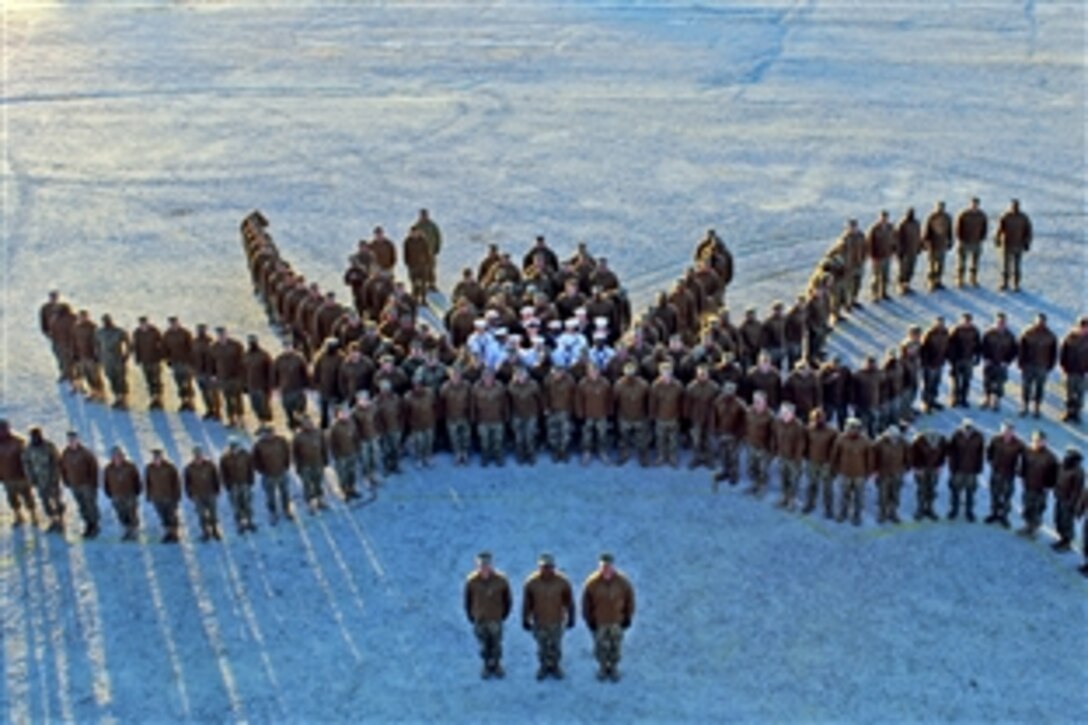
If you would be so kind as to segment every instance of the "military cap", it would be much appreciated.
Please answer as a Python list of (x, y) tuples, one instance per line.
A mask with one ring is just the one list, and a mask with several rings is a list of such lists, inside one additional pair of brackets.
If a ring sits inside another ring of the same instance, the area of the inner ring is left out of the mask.
[(203, 447), (199, 445), (195, 445), (192, 449), (192, 454), (194, 455), (203, 454)]
[(1047, 439), (1047, 435), (1044, 431), (1040, 429), (1036, 429), (1032, 434), (1032, 439), (1045, 440)]
[(77, 431), (73, 430), (69, 430), (66, 434), (67, 438), (72, 439), (77, 438), (79, 437), (79, 433)]
[(970, 418), (963, 418), (961, 422), (961, 428), (969, 428), (973, 427), (974, 423)]
[(485, 550), (478, 553), (476, 557), (480, 563), (490, 563), (492, 560), (492, 555), (490, 552)]
[(736, 382), (728, 381), (722, 384), (723, 392), (732, 394), (736, 392), (737, 388)]
[(122, 454), (122, 456), (124, 452), (122, 446), (118, 445), (111, 446), (111, 455)]
[(607, 564), (614, 564), (614, 557), (612, 553), (608, 552), (602, 552), (599, 557), (599, 562)]
[(247, 340), (250, 342), (256, 343), (259, 339), (257, 334), (251, 333), (247, 335)]
[(153, 448), (150, 453), (154, 456), (162, 456), (163, 454), (163, 449), (161, 448)]
[(858, 418), (854, 417), (849, 417), (846, 421), (846, 429), (859, 429), (861, 426), (861, 422)]
[(555, 567), (555, 561), (554, 556), (550, 553), (545, 552), (545, 553), (540, 554), (538, 561), (538, 565), (545, 567)]
[(226, 331), (226, 327), (224, 326), (217, 326), (214, 328), (216, 333), (225, 333)]
[(1065, 455), (1071, 457), (1075, 456), (1077, 457), (1081, 457), (1081, 452), (1076, 446), (1072, 445), (1068, 445), (1065, 450)]
[(609, 324), (608, 318), (604, 316), (597, 316), (592, 319), (596, 328), (607, 328)]
[(178, 317), (176, 316), (168, 316), (167, 319), (168, 323), (174, 323), (178, 321)]
[(638, 368), (638, 363), (632, 360), (626, 361), (623, 366), (623, 371), (626, 373), (634, 373)]
[(241, 446), (241, 442), (240, 437), (233, 435), (227, 437), (227, 445), (232, 448)]
[(138, 319), (138, 323), (142, 324), (148, 322), (148, 317), (146, 316), (139, 316)]
[(392, 363), (396, 361), (393, 355), (388, 353), (384, 353), (379, 358), (379, 363), (383, 364), (388, 363)]

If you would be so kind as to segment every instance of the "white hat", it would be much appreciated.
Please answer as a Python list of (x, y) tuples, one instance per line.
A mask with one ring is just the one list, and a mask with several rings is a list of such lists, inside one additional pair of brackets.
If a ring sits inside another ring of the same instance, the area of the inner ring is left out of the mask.
[(608, 318), (603, 316), (598, 316), (594, 318), (594, 325), (599, 328), (607, 328), (609, 323)]
[(578, 326), (578, 322), (575, 318), (570, 318), (565, 321), (564, 325), (568, 329), (576, 329)]

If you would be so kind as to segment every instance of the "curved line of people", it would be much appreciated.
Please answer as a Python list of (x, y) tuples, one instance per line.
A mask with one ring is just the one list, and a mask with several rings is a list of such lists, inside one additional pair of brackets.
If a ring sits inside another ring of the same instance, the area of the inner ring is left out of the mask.
[[(600, 400), (584, 394), (582, 378), (604, 378), (608, 388), (628, 377), (654, 379), (659, 362), (671, 362), (683, 384), (690, 385), (700, 362), (713, 364), (711, 377), (718, 383), (744, 380), (746, 399), (752, 390), (785, 386), (788, 398), (804, 398), (815, 376), (821, 394), (828, 393), (826, 407), (842, 427), (848, 405), (853, 405), (871, 435), (882, 429), (878, 413), (882, 408), (891, 417), (895, 401), (912, 401), (917, 391), (917, 365), (910, 364), (915, 346), (922, 352), (941, 347), (933, 341), (941, 336), (928, 331), (921, 341), (916, 327), (904, 345), (902, 365), (892, 357), (875, 375), (868, 372), (875, 361), (868, 360), (855, 377), (838, 362), (829, 360), (814, 377), (805, 359), (820, 359), (822, 345), (804, 320), (811, 319), (800, 298), (788, 315), (777, 302), (770, 316), (761, 322), (750, 308), (740, 328), (733, 328), (722, 305), (725, 285), (713, 282), (731, 278), (732, 258), (712, 230), (696, 249), (696, 265), (642, 317), (624, 345), (611, 349), (609, 337), (616, 335), (609, 315), (595, 315), (591, 323), (586, 309), (544, 301), (544, 309), (523, 307), (520, 318), (511, 312), (520, 298), (538, 296), (538, 286), (507, 272), (497, 275), (492, 270), (508, 267), (509, 256), (492, 249), (480, 270), (488, 286), (466, 279), (454, 293), (455, 305), (473, 309), (474, 288), (482, 288), (489, 312), (472, 320), (473, 330), (460, 349), (447, 345), (443, 349), (445, 359), (455, 362), (448, 370), (435, 353), (444, 339), (437, 336), (429, 355), (420, 354), (424, 345), (413, 339), (407, 348), (376, 332), (374, 323), (362, 325), (379, 348), (391, 351), (380, 356), (381, 367), (370, 381), (378, 383), (375, 397), (386, 396), (386, 404), (373, 427), (392, 429), (381, 433), (376, 458), (382, 458), (387, 473), (395, 472), (404, 440), (405, 414), (410, 418), (408, 440), (421, 463), (428, 464), (436, 435), (445, 433), (459, 463), (466, 462), (471, 438), (470, 424), (475, 424), (486, 463), (491, 459), (502, 462), (506, 424), (511, 424), (519, 460), (530, 461), (535, 454), (537, 427), (542, 414), (547, 425), (548, 443), (557, 459), (565, 459), (570, 449), (573, 425), (581, 422), (584, 434), (583, 457), (607, 448), (610, 418), (615, 414), (620, 436), (620, 459), (636, 448), (646, 463), (649, 440), (644, 430), (648, 413), (654, 422), (659, 458), (675, 464), (679, 422), (690, 428), (698, 459), (705, 457), (706, 429), (679, 418), (676, 385), (652, 386), (672, 389), (654, 397), (661, 409), (650, 413), (640, 401), (644, 393), (632, 389), (630, 409), (621, 414), (622, 394), (615, 404), (600, 405)], [(971, 371), (984, 351), (965, 355), (944, 354), (922, 365), (926, 386), (923, 411), (939, 407), (934, 394), (946, 359), (953, 364), (954, 404), (966, 404), (959, 391), (967, 391)], [(243, 222), (243, 236), (259, 290), (269, 289), (271, 276), (257, 271), (285, 266), (267, 262), (276, 260), (263, 217), (257, 211)], [(1063, 342), (1061, 360), (1066, 372), (1070, 417), (1079, 416), (1079, 398), (1073, 393), (1083, 389), (1084, 324)], [(502, 331), (501, 320), (512, 318), (528, 332), (541, 326), (536, 314), (558, 316), (562, 308), (571, 316), (550, 321), (543, 340), (550, 353), (537, 356), (536, 364), (525, 365), (524, 349)], [(593, 294), (599, 269), (582, 244), (574, 257), (560, 268), (574, 273), (562, 285), (578, 294), (585, 283)], [(1025, 391), (1036, 389), (1035, 412), (1037, 416), (1047, 371), (1054, 366), (1054, 352), (1042, 356), (1050, 362), (1025, 366), (1024, 346), (1019, 347), (1021, 368), (1027, 381), (1027, 368), (1036, 368), (1033, 385), (1024, 385)], [(1007, 362), (985, 360), (987, 402), (996, 408), (1001, 392), (994, 387), (1007, 376)], [(559, 261), (540, 238), (524, 258), (524, 265), (551, 273)], [(559, 339), (570, 326), (574, 334), (593, 339), (593, 346), (582, 347), (577, 356), (557, 355)], [(343, 363), (338, 344), (329, 343), (319, 354), (317, 364), (327, 358), (338, 375), (314, 375), (339, 380)], [(323, 419), (338, 400), (352, 400), (341, 390), (327, 394), (321, 389)], [(472, 354), (472, 348), (483, 351), (498, 346), (507, 352), (505, 357)], [(963, 350), (959, 334), (949, 333), (950, 350)], [(782, 384), (780, 369), (782, 362), (796, 368)], [(488, 345), (470, 345), (471, 337), (488, 338)], [(297, 388), (297, 398), (305, 405), (305, 385)], [(395, 393), (408, 397), (417, 391), (415, 407)], [(594, 351), (603, 353), (602, 366), (594, 363)], [(579, 381), (573, 391), (565, 373)], [(426, 362), (432, 375), (418, 374)], [(754, 356), (767, 358), (748, 368)], [(305, 359), (295, 355), (301, 369), (305, 371)], [(360, 400), (356, 408), (377, 407)], [(1045, 342), (1037, 348), (1054, 348), (1053, 342)], [(395, 365), (396, 355), (403, 355), (400, 366)], [(467, 387), (465, 379), (480, 383)], [(289, 407), (288, 419), (297, 423)], [(810, 405), (802, 403), (802, 416)]]

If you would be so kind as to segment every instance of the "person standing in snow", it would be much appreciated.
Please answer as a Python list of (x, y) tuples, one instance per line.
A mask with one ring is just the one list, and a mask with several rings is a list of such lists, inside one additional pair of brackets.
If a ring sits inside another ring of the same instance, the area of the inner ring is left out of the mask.
[(1000, 218), (995, 238), (996, 246), (1002, 250), (1002, 281), (999, 290), (1004, 291), (1009, 289), (1011, 277), (1012, 289), (1018, 292), (1020, 288), (1022, 255), (1030, 249), (1033, 233), (1030, 218), (1020, 210), (1019, 200), (1012, 198), (1009, 208)]
[(512, 609), (512, 597), (507, 577), (492, 566), (492, 555), (485, 551), (477, 554), (477, 567), (466, 579), (464, 589), (464, 604), (466, 615), (478, 642), (483, 663), (481, 678), (486, 679), (491, 677), (502, 678), (505, 674), (501, 663), (502, 651), (503, 623)]
[(539, 568), (525, 581), (523, 591), (522, 624), (524, 629), (533, 633), (538, 645), (539, 668), (536, 674), (537, 681), (550, 676), (560, 680), (564, 676), (560, 663), (562, 654), (561, 647), (564, 625), (569, 629), (575, 625), (576, 613), (570, 582), (562, 573), (556, 570), (554, 556), (545, 552), (538, 560)]
[(442, 238), (440, 228), (430, 217), (427, 208), (419, 209), (418, 219), (411, 228), (411, 233), (420, 235), (427, 241), (428, 255), (428, 262), (425, 272), (426, 289), (433, 292), (439, 291), (436, 284), (436, 273), (437, 259), (441, 250)]
[(582, 616), (594, 639), (594, 653), (599, 665), (597, 679), (603, 681), (608, 679), (616, 683), (620, 678), (618, 664), (620, 660), (624, 633), (631, 625), (635, 610), (635, 591), (628, 578), (615, 568), (613, 554), (605, 552), (600, 555), (598, 569), (589, 575), (582, 588)]
[(987, 235), (988, 218), (981, 208), (978, 197), (973, 197), (968, 208), (961, 211), (957, 216), (955, 226), (955, 232), (958, 243), (957, 252), (957, 287), (964, 287), (968, 271), (971, 286), (978, 287), (978, 269), (983, 243)]

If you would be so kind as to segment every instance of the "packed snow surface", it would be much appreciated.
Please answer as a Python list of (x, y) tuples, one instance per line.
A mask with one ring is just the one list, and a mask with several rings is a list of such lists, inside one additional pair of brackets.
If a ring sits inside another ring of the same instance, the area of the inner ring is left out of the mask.
[[(36, 327), (36, 309), (53, 287), (75, 304), (131, 327), (140, 313), (271, 336), (248, 281), (236, 225), (253, 207), (264, 210), (285, 258), (326, 288), (341, 290), (340, 272), (356, 241), (380, 223), (398, 240), (423, 205), (443, 227), (440, 279), (447, 286), (494, 241), (520, 256), (539, 232), (564, 253), (581, 240), (611, 260), (640, 310), (685, 269), (696, 239), (713, 226), (735, 251), (738, 273), (728, 298), (733, 309), (791, 299), (847, 216), (868, 224), (881, 208), (926, 210), (940, 197), (955, 211), (977, 194), (993, 220), (1017, 196), (1037, 227), (1022, 295), (997, 294), (997, 252), (986, 247), (982, 289), (923, 295), (866, 310), (835, 333), (831, 348), (854, 361), (899, 339), (908, 324), (972, 309), (982, 323), (1001, 308), (1019, 330), (1042, 310), (1060, 335), (1088, 308), (1085, 224), (1085, 10), (1081, 2), (572, 2), (8, 2), (2, 8), (3, 217), (0, 394), (2, 412), (20, 431), (39, 423), (55, 441), (74, 426), (100, 455), (119, 442), (140, 465), (156, 444), (181, 463), (195, 442), (219, 450), (225, 430), (176, 413), (149, 414), (134, 370), (135, 411), (124, 415), (86, 404), (56, 388), (53, 360)], [(83, 543), (72, 515), (66, 540), (7, 527), (11, 513), (3, 503), (0, 563), (2, 720), (498, 721), (763, 720), (1073, 720), (1088, 710), (1088, 587), (1075, 571), (1075, 558), (982, 524), (874, 525), (872, 488), (861, 529), (783, 513), (732, 488), (710, 494), (709, 473), (579, 465), (456, 469), (443, 457), (435, 469), (395, 476), (365, 508), (343, 507), (239, 539), (229, 525), (222, 545), (197, 544), (191, 510), (181, 547), (160, 547), (153, 512), (144, 507), (144, 544), (123, 545), (110, 510), (100, 540)], [(597, 684), (588, 633), (581, 625), (565, 637), (566, 682), (536, 683), (532, 640), (512, 617), (506, 633), (506, 681), (481, 683), (474, 641), (461, 609), (462, 579), (479, 549), (491, 549), (517, 593), (541, 550), (550, 550), (578, 586), (606, 547), (638, 587), (639, 611), (626, 641), (621, 684)], [(1053, 375), (1042, 424), (1056, 447), (1088, 444), (1084, 431), (1057, 424), (1062, 389)], [(1003, 414), (974, 412), (980, 426), (993, 433)], [(946, 430), (959, 422), (947, 411), (927, 421)], [(1017, 375), (1004, 412), (1016, 409)]]

